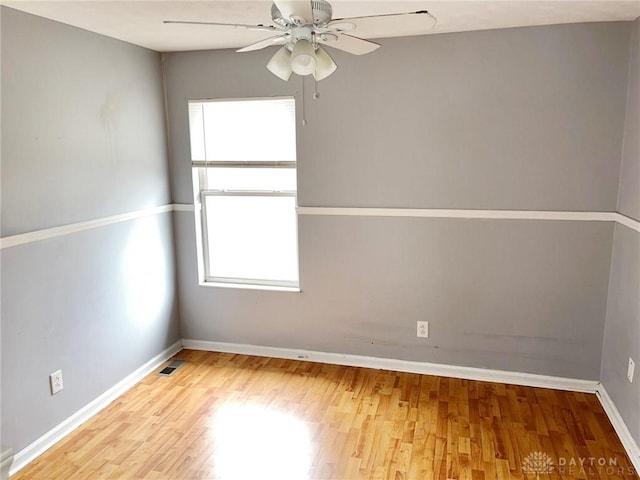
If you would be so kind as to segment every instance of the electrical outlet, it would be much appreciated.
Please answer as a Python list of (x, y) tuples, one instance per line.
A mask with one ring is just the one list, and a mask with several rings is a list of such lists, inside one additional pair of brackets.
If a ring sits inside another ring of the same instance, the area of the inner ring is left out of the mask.
[(57, 393), (63, 389), (62, 371), (58, 370), (50, 375), (50, 380), (51, 394), (53, 395)]
[(631, 357), (630, 356), (628, 366), (627, 377), (630, 383), (634, 382), (633, 381), (635, 367), (635, 363)]
[(428, 322), (424, 321), (418, 321), (417, 324), (417, 337), (421, 337), (428, 338), (429, 334)]

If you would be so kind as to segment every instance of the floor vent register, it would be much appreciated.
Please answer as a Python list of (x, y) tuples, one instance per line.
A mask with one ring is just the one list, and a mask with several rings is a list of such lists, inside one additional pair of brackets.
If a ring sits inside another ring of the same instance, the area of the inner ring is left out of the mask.
[(177, 359), (175, 360), (174, 360), (168, 365), (158, 372), (158, 375), (165, 376), (169, 376), (174, 375), (172, 374), (186, 363), (186, 360), (183, 360)]

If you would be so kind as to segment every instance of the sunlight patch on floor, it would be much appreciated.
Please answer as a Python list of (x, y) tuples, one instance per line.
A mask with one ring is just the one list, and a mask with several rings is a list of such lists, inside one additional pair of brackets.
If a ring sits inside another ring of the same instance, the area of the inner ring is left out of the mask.
[(308, 429), (304, 422), (288, 414), (259, 406), (232, 403), (222, 406), (214, 417), (213, 430), (215, 437), (215, 450), (214, 457), (216, 477), (222, 480), (245, 480), (249, 479), (274, 480), (308, 480), (311, 458), (311, 441)]

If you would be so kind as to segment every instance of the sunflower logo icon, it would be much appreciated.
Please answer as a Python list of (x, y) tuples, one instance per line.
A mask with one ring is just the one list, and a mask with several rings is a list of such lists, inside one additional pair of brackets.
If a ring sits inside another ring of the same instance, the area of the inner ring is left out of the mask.
[(523, 473), (527, 474), (536, 475), (536, 480), (540, 480), (540, 475), (548, 474), (552, 472), (554, 468), (554, 462), (550, 456), (543, 452), (532, 452), (523, 459), (522, 468)]

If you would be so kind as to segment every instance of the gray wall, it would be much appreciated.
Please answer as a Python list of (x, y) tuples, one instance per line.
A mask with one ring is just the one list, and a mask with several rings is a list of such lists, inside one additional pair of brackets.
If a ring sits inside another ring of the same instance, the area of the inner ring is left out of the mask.
[[(383, 47), (371, 55), (355, 57), (332, 51), (340, 69), (320, 84), (321, 100), (311, 99), (313, 85), (307, 78), (305, 104), (307, 127), (298, 126), (299, 201), (300, 206), (335, 206), (613, 211), (616, 207), (625, 110), (630, 23), (567, 25), (382, 40)], [(183, 338), (289, 347), (503, 369), (597, 380), (599, 376), (613, 229), (612, 224), (591, 222), (372, 218), (299, 216), (300, 294), (198, 287), (193, 213), (181, 212), (175, 214), (179, 298)], [(175, 203), (193, 202), (188, 141), (187, 99), (226, 98), (295, 94), (300, 117), (303, 111), (300, 78), (281, 83), (264, 68), (273, 50), (238, 55), (230, 51), (171, 53), (167, 59), (173, 192)], [(431, 321), (430, 339), (418, 340), (415, 336), (415, 321)]]
[(640, 222), (640, 18), (633, 21), (633, 26), (629, 51), (629, 69), (626, 110), (626, 117), (624, 129), (623, 146), (617, 211)]
[(162, 96), (159, 74), (159, 55), (149, 50), (5, 8), (3, 12), (2, 35), (2, 116), (2, 236), (10, 235), (112, 215), (170, 202)]
[[(640, 233), (622, 225), (616, 225), (613, 248), (602, 363), (601, 380), (625, 421), (638, 445), (640, 445)], [(629, 54), (629, 79), (625, 128), (618, 207), (618, 212), (640, 221), (640, 18), (633, 23), (632, 37)], [(634, 383), (629, 383), (626, 377), (629, 356), (636, 362), (636, 369)]]
[[(640, 234), (624, 226), (616, 225), (614, 240), (602, 362), (601, 381), (626, 423), (637, 444), (640, 445), (640, 243)], [(634, 383), (629, 383), (626, 376), (629, 356), (633, 358), (636, 363)]]
[[(2, 237), (170, 203), (159, 55), (141, 48), (2, 7), (1, 11), (2, 109)], [(54, 427), (180, 338), (176, 304), (171, 214), (161, 214), (1, 250), (2, 442), (18, 451)], [(62, 368), (65, 389), (54, 397), (49, 394), (48, 374)]]

